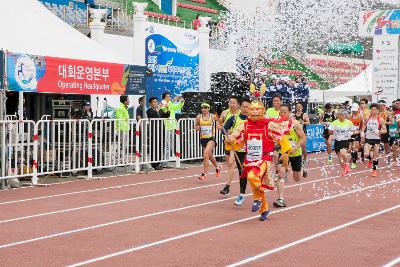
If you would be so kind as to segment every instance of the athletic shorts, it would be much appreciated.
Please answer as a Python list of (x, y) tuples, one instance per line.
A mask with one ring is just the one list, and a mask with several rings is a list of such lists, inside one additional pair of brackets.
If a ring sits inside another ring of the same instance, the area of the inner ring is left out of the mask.
[(324, 139), (328, 140), (330, 136), (329, 131), (328, 129), (324, 129), (323, 134)]
[(381, 140), (379, 139), (367, 139), (366, 138), (365, 143), (371, 145), (373, 148), (376, 144), (377, 145), (379, 146), (381, 142)]
[(395, 145), (400, 146), (400, 137), (390, 137), (389, 140), (389, 145), (391, 146)]
[[(290, 157), (289, 158), (289, 162), (293, 171), (296, 172), (300, 172), (302, 168), (302, 155), (298, 155), (300, 156)], [(284, 163), (280, 160), (279, 159), (278, 164), (282, 164)], [(280, 158), (282, 156), (280, 153), (278, 158)]]
[(339, 153), (341, 149), (349, 149), (350, 144), (350, 140), (343, 140), (339, 141), (335, 140), (334, 146), (335, 152)]
[(386, 134), (382, 134), (381, 137), (381, 141), (386, 144), (387, 143), (389, 143), (389, 135), (387, 132)]
[(205, 139), (200, 139), (200, 143), (203, 148), (207, 148), (206, 147), (208, 143), (208, 142), (213, 141), (215, 145), (216, 146), (217, 146), (216, 142), (214, 138), (203, 138)]
[(352, 135), (350, 141), (351, 142), (358, 142), (356, 141), (360, 142), (361, 141), (361, 137), (360, 134), (356, 134), (358, 135)]

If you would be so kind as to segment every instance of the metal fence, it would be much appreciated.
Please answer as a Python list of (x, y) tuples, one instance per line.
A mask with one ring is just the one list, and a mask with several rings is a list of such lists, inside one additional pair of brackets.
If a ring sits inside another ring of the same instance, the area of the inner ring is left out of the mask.
[(0, 121), (0, 162), (1, 174), (0, 179), (5, 179), (16, 178), (33, 175), (33, 151), (34, 147), (33, 136), (33, 132), (35, 123), (32, 121), (13, 121)]
[[(143, 119), (137, 122), (133, 120), (102, 119), (84, 120), (41, 120), (37, 122), (29, 121), (0, 121), (0, 139), (1, 179), (5, 179), (25, 177), (31, 178), (33, 184), (38, 184), (38, 177), (46, 177), (52, 175), (72, 175), (80, 172), (91, 178), (93, 170), (112, 168), (123, 166), (133, 166), (136, 172), (140, 171), (140, 165), (172, 162), (176, 167), (180, 167), (181, 161), (197, 160), (202, 158), (203, 149), (201, 145), (199, 132), (195, 130), (195, 119), (184, 118), (177, 121), (173, 119)], [(224, 156), (221, 133), (215, 127), (215, 137), (218, 145), (214, 153), (217, 157)]]

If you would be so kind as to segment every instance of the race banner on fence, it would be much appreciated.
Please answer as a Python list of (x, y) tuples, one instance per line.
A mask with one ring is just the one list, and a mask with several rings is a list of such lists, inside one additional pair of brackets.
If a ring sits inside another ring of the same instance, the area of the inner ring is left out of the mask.
[(147, 97), (153, 96), (160, 97), (162, 93), (167, 91), (174, 95), (178, 95), (184, 92), (199, 90), (199, 41), (196, 31), (182, 28), (172, 27), (165, 25), (153, 23), (149, 23), (146, 29), (146, 66), (153, 72), (153, 76), (147, 78)]
[(37, 92), (48, 93), (71, 94), (87, 94), (128, 95), (145, 94), (146, 67), (103, 62), (79, 60), (14, 53), (9, 52), (7, 55), (7, 73), (8, 89), (12, 91)]
[(323, 138), (324, 126), (322, 125), (307, 125), (306, 128), (306, 138), (307, 136), (306, 144), (306, 148), (307, 152), (313, 152), (324, 151), (326, 150), (326, 146), (324, 136)]
[(378, 35), (400, 35), (400, 9), (391, 9), (393, 10), (388, 10), (366, 11), (361, 13), (359, 21), (359, 35), (362, 37), (372, 37)]
[(3, 89), (4, 87), (4, 54), (3, 50), (0, 50), (0, 89)]

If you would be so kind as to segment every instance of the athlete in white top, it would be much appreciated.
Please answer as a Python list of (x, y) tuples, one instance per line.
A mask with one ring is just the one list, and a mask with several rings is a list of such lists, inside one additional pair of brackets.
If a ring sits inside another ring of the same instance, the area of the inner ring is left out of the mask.
[[(379, 152), (381, 139), (381, 134), (385, 134), (387, 131), (386, 127), (385, 122), (379, 115), (378, 110), (378, 105), (373, 103), (370, 107), (370, 117), (364, 120), (363, 127), (361, 133), (361, 139), (365, 140), (364, 151), (364, 155), (369, 159), (368, 166), (370, 169), (372, 166), (372, 176), (377, 176), (377, 169)], [(371, 158), (371, 151), (373, 155)]]

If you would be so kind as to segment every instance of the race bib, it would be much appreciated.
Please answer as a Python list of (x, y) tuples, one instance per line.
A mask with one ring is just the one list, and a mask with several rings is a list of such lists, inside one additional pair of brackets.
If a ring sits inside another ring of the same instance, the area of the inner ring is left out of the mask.
[(389, 133), (390, 137), (399, 137), (398, 128), (396, 127), (389, 127)]
[(210, 125), (208, 126), (202, 126), (201, 129), (201, 135), (204, 136), (212, 136), (212, 126)]
[(262, 159), (262, 140), (256, 139), (252, 139), (247, 141), (247, 150), (246, 159), (249, 161), (257, 161)]
[(293, 140), (290, 140), (290, 143), (292, 148), (296, 146), (297, 142)]

